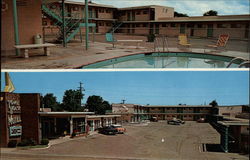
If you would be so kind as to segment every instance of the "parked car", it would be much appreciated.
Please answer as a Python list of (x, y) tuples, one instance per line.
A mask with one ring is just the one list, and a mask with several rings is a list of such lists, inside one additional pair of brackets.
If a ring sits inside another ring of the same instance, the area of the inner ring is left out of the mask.
[(182, 124), (186, 124), (184, 123), (186, 122), (180, 119), (176, 119), (176, 121)]
[(154, 122), (158, 122), (158, 121), (157, 117), (152, 117), (151, 116), (150, 121)]
[(184, 123), (186, 122), (180, 119), (173, 118), (172, 120), (168, 121), (168, 124), (178, 125), (182, 124), (186, 124)]
[(204, 123), (205, 122), (205, 118), (200, 118), (196, 121), (199, 123)]
[(182, 123), (176, 120), (170, 120), (166, 122), (169, 124), (174, 125), (180, 125)]
[(119, 124), (115, 124), (110, 126), (114, 128), (117, 130), (117, 133), (124, 134), (126, 131), (126, 129), (120, 125)]
[(114, 128), (109, 126), (107, 126), (105, 127), (97, 129), (99, 130), (99, 133), (107, 135), (113, 135), (117, 134), (117, 129)]

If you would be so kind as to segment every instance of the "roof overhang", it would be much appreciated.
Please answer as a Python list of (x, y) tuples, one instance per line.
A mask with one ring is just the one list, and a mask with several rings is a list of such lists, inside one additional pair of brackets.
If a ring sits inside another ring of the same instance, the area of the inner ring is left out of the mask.
[(38, 112), (38, 114), (42, 117), (56, 117), (54, 118), (59, 117), (76, 117), (74, 118), (81, 117), (86, 117), (88, 115), (94, 114), (94, 112)]

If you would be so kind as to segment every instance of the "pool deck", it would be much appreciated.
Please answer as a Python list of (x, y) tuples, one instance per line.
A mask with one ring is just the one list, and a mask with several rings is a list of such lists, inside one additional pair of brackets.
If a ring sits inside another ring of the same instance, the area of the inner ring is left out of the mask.
[[(122, 44), (120, 43), (115, 45), (115, 48), (112, 48), (112, 44), (106, 43), (102, 40), (97, 39), (97, 42), (90, 42), (90, 47), (86, 52), (84, 42), (76, 41), (68, 44), (67, 48), (62, 47), (62, 45), (58, 45), (55, 47), (51, 48), (51, 56), (42, 56), (43, 51), (42, 49), (38, 49), (30, 51), (30, 58), (26, 59), (19, 56), (10, 56), (6, 57), (2, 56), (1, 65), (2, 69), (71, 69), (75, 68), (96, 62), (123, 56), (142, 53), (149, 52), (153, 51), (153, 43), (145, 42), (145, 38), (144, 39), (138, 36), (135, 39), (139, 37), (144, 40), (143, 44), (141, 44), (139, 48), (136, 48), (135, 44), (127, 43), (129, 44)], [(206, 53), (228, 56), (237, 57), (241, 57), (245, 59), (249, 59), (249, 52), (246, 52), (249, 50), (247, 41), (236, 41), (230, 45), (228, 45), (226, 51), (212, 52), (208, 49), (206, 49)], [(193, 39), (191, 44), (198, 44), (191, 47), (192, 52), (204, 53), (204, 45), (209, 44), (208, 41), (215, 41), (213, 40), (207, 40)], [(191, 50), (183, 48), (180, 49), (171, 44), (176, 44), (176, 39), (170, 39), (169, 52), (187, 52)], [(233, 47), (234, 51), (231, 50)], [(127, 39), (128, 37), (123, 38)]]

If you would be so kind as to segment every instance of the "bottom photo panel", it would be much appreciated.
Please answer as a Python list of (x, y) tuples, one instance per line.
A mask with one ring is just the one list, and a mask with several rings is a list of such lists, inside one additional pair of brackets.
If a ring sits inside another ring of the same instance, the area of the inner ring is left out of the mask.
[(249, 71), (106, 71), (54, 72), (48, 71), (46, 72), (1, 72), (1, 155), (1, 159), (24, 160), (29, 159), (40, 160), (44, 159), (53, 160), (57, 159), (66, 160), (143, 160), (161, 160), (223, 160), (238, 159), (245, 160), (249, 159)]

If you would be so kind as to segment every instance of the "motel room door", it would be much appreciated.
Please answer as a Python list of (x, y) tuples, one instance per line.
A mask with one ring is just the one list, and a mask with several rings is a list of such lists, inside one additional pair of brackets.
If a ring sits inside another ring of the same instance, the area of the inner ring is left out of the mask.
[(180, 32), (181, 34), (185, 34), (185, 24), (180, 24)]
[(213, 37), (213, 24), (208, 24), (207, 27), (207, 37)]
[(132, 21), (135, 21), (135, 12), (133, 10), (132, 15)]
[(159, 24), (155, 24), (155, 34), (159, 34)]
[(129, 11), (127, 14), (127, 21), (130, 21), (131, 19), (131, 15)]

